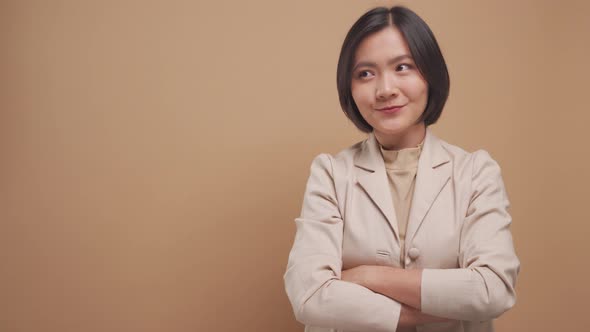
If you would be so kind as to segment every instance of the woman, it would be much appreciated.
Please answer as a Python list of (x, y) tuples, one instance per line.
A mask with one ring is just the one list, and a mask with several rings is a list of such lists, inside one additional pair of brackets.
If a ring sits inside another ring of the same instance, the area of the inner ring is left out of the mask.
[(498, 164), (483, 150), (469, 153), (438, 138), (427, 128), (439, 118), (448, 95), (449, 79), (446, 65), (434, 36), (424, 21), (406, 7), (375, 8), (365, 14), (353, 25), (343, 44), (337, 69), (337, 82), (341, 106), (348, 118), (369, 137), (335, 155), (321, 154), (313, 160), (300, 217), (296, 219), (297, 230), (284, 277), (286, 290), (297, 319), (306, 325), (306, 331), (400, 331), (404, 330), (435, 331), (493, 331), (492, 321), (515, 304), (514, 286), (519, 269), (519, 261), (515, 254), (509, 229), (511, 218), (507, 211), (509, 205)]

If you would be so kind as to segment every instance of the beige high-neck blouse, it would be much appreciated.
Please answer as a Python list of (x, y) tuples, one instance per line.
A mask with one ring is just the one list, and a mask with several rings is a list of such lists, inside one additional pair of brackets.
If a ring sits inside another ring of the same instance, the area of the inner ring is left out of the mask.
[(405, 267), (405, 238), (407, 227), (409, 210), (412, 202), (419, 157), (423, 146), (424, 140), (418, 146), (410, 148), (406, 148), (398, 150), (385, 150), (381, 144), (379, 145), (385, 164), (386, 171), (388, 176), (391, 194), (394, 208), (398, 224), (401, 252), (400, 258), (400, 266)]

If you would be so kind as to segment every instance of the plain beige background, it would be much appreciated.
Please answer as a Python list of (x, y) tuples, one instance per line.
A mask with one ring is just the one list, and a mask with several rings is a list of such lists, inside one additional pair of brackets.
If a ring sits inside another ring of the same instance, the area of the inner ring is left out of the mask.
[[(4, 1), (0, 6), (0, 332), (125, 331), (301, 331), (288, 303), (282, 280), (311, 160), (320, 152), (336, 152), (364, 138), (339, 110), (335, 81), (337, 55), (349, 26), (370, 7), (394, 2), (349, 0), (313, 1)], [(586, 1), (429, 1), (403, 1), (431, 25), (443, 50), (451, 75), (451, 95), (440, 121), (433, 128), (438, 136), (470, 151), (484, 147), (500, 163), (512, 205), (514, 243), (522, 262), (516, 307), (497, 321), (497, 331), (562, 331), (587, 329), (590, 270), (586, 262), (590, 251), (588, 200), (590, 195), (588, 113), (590, 6)]]

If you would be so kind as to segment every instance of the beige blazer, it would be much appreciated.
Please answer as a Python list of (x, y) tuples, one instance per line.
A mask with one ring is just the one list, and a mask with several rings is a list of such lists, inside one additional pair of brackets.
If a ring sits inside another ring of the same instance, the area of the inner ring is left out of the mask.
[[(492, 320), (513, 306), (516, 299), (514, 287), (520, 264), (514, 250), (510, 231), (511, 217), (507, 211), (509, 204), (498, 164), (483, 150), (469, 153), (438, 138), (428, 128), (419, 161), (413, 201), (410, 211), (406, 239), (406, 268), (423, 268), (421, 299), (422, 311), (428, 314), (455, 319), (451, 322), (418, 326), (417, 331), (493, 331)], [(342, 270), (361, 265), (385, 265), (399, 267), (400, 253), (397, 222), (383, 159), (375, 135), (371, 133), (368, 138), (334, 155), (320, 154), (312, 162), (300, 217), (295, 219), (297, 229), (284, 276), (286, 291), (297, 320), (306, 325), (306, 331), (396, 331), (401, 306), (399, 302), (361, 286), (340, 280)]]

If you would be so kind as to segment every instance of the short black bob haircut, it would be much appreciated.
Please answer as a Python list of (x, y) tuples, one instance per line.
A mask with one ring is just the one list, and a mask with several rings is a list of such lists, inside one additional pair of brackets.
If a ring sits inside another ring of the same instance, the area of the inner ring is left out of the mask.
[(409, 9), (401, 6), (396, 6), (391, 8), (377, 7), (367, 12), (356, 21), (349, 31), (343, 43), (337, 67), (337, 88), (342, 109), (347, 116), (359, 130), (368, 133), (373, 130), (372, 126), (364, 120), (353, 99), (351, 89), (352, 70), (355, 60), (355, 54), (359, 45), (367, 36), (391, 26), (397, 28), (405, 38), (414, 61), (418, 69), (428, 84), (428, 98), (427, 105), (418, 122), (424, 122), (428, 126), (435, 123), (439, 118), (449, 94), (450, 80), (446, 64), (437, 42), (432, 32), (426, 23), (415, 13)]

